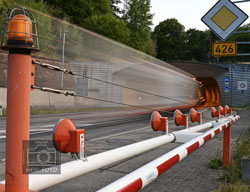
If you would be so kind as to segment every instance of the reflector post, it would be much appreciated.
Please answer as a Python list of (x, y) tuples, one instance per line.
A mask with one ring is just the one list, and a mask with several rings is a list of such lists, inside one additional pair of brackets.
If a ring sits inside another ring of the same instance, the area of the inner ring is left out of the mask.
[(226, 114), (230, 114), (231, 116), (232, 112), (232, 108), (231, 108), (227, 105), (225, 105), (225, 110)]
[(53, 139), (54, 145), (57, 150), (62, 153), (66, 153), (70, 152), (71, 153), (75, 153), (79, 154), (80, 157), (83, 157), (85, 153), (85, 131), (84, 129), (80, 130), (77, 130), (72, 120), (68, 119), (61, 119), (56, 125), (54, 128), (53, 135)]
[(226, 116), (226, 110), (221, 106), (219, 106), (219, 112), (221, 115)]
[(188, 127), (188, 115), (182, 113), (181, 111), (177, 109), (174, 113), (174, 118), (176, 126), (180, 126), (182, 125)]
[(151, 116), (151, 126), (154, 131), (161, 131), (166, 132), (167, 135), (168, 133), (168, 118), (166, 117), (162, 117), (160, 113), (156, 111), (154, 111)]
[(200, 122), (198, 123), (202, 124), (202, 113), (201, 112), (197, 112), (193, 107), (190, 111), (190, 118), (191, 122)]
[(220, 111), (218, 110), (214, 107), (212, 107), (211, 110), (211, 115), (214, 119), (214, 117), (220, 118)]

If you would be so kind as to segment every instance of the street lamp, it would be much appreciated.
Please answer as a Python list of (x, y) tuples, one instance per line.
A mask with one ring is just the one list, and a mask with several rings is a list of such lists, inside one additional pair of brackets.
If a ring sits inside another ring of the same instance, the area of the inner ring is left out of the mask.
[[(63, 32), (63, 38), (62, 53), (62, 67), (64, 70), (64, 58), (65, 44), (65, 34), (69, 31), (65, 30)], [(64, 76), (64, 72), (62, 72), (61, 81), (61, 87), (62, 89), (64, 85), (63, 80)]]

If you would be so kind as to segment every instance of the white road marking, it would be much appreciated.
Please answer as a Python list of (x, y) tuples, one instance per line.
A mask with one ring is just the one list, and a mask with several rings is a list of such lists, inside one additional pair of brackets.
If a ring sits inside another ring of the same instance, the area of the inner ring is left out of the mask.
[(79, 125), (80, 127), (85, 126), (90, 126), (95, 124), (74, 124), (78, 127)]

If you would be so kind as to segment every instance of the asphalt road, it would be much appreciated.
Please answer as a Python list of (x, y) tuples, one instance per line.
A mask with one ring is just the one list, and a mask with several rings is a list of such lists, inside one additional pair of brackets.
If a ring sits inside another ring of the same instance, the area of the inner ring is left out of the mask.
[[(71, 113), (58, 114), (42, 115), (35, 115), (31, 116), (30, 123), (30, 132), (32, 133), (52, 131), (57, 122), (61, 119), (66, 118), (72, 119), (77, 128), (84, 128), (88, 127), (88, 128), (108, 126), (115, 124), (119, 124), (121, 123), (149, 119), (150, 114), (149, 113), (143, 114), (146, 113), (142, 111), (126, 110), (124, 111), (111, 111), (93, 112)], [(5, 138), (6, 130), (6, 118), (4, 117), (0, 117), (0, 138), (4, 139)]]
[[(215, 171), (207, 168), (208, 162), (213, 158), (221, 155), (221, 145), (222, 139), (221, 134), (211, 141), (178, 164), (164, 174), (157, 180), (145, 188), (144, 191), (201, 191), (210, 191), (214, 189), (218, 186), (218, 180), (222, 171)], [(149, 116), (144, 119), (137, 120), (137, 121), (122, 123), (94, 127), (93, 125), (86, 128), (86, 144), (87, 156), (140, 141), (163, 134), (159, 132), (153, 132), (150, 126)], [(107, 185), (112, 182), (156, 158), (179, 145), (178, 143), (171, 143), (142, 154), (130, 159), (101, 169), (55, 186), (45, 190), (45, 192), (50, 191), (95, 191)], [(60, 118), (66, 116), (65, 115), (50, 115), (43, 118), (37, 116), (32, 118), (31, 122), (31, 127), (41, 126), (43, 125), (42, 121), (47, 122), (48, 125), (56, 123)], [(249, 126), (249, 121), (246, 114), (240, 121), (241, 123), (241, 129), (232, 129), (233, 142), (244, 132), (245, 128)], [(92, 113), (83, 121), (83, 114), (68, 114), (68, 116), (79, 120), (79, 124), (96, 124), (91, 118), (91, 116), (97, 117), (96, 113)], [(51, 140), (51, 132), (47, 132), (43, 134), (31, 135), (31, 139), (46, 139)], [(4, 159), (5, 153), (5, 141), (0, 139), (0, 159)], [(72, 160), (71, 154), (61, 154), (61, 162), (67, 162)], [(5, 163), (3, 160), (0, 164), (0, 180), (4, 180), (4, 169)], [(180, 130), (180, 128), (175, 126), (171, 119), (169, 124), (170, 132)], [(204, 122), (211, 120), (209, 111), (203, 114)], [(109, 117), (103, 118), (102, 122), (115, 119)], [(194, 185), (200, 186), (195, 188)]]

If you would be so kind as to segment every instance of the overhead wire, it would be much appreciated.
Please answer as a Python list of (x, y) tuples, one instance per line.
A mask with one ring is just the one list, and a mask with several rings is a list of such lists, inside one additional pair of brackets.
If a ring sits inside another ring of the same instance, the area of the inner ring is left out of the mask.
[[(75, 93), (71, 91), (68, 91), (56, 89), (45, 87), (41, 87), (33, 85), (32, 84), (31, 88), (34, 89), (40, 90), (46, 92), (54, 93), (57, 94), (61, 94), (67, 96), (81, 97), (82, 98), (94, 100), (99, 101), (106, 102), (114, 104), (122, 105), (124, 106), (136, 108), (149, 110), (152, 111), (156, 111), (168, 113), (166, 110), (160, 110), (143, 106), (134, 105), (125, 103), (123, 103), (112, 101), (107, 100), (98, 98), (91, 97), (87, 96), (83, 96)], [(194, 106), (196, 106), (196, 104), (191, 105)]]
[(108, 84), (113, 85), (124, 88), (139, 92), (150, 95), (166, 99), (178, 102), (185, 104), (192, 104), (176, 99), (175, 99), (168, 97), (159, 95), (149, 92), (148, 92), (141, 90), (137, 89), (122, 85), (106, 81), (92, 77), (85, 75), (83, 75), (75, 73), (72, 71), (65, 68), (63, 68), (49, 64), (36, 61), (32, 61), (32, 63), (51, 70), (60, 71), (66, 74), (69, 74), (74, 76), (78, 76), (86, 78), (97, 81)]

